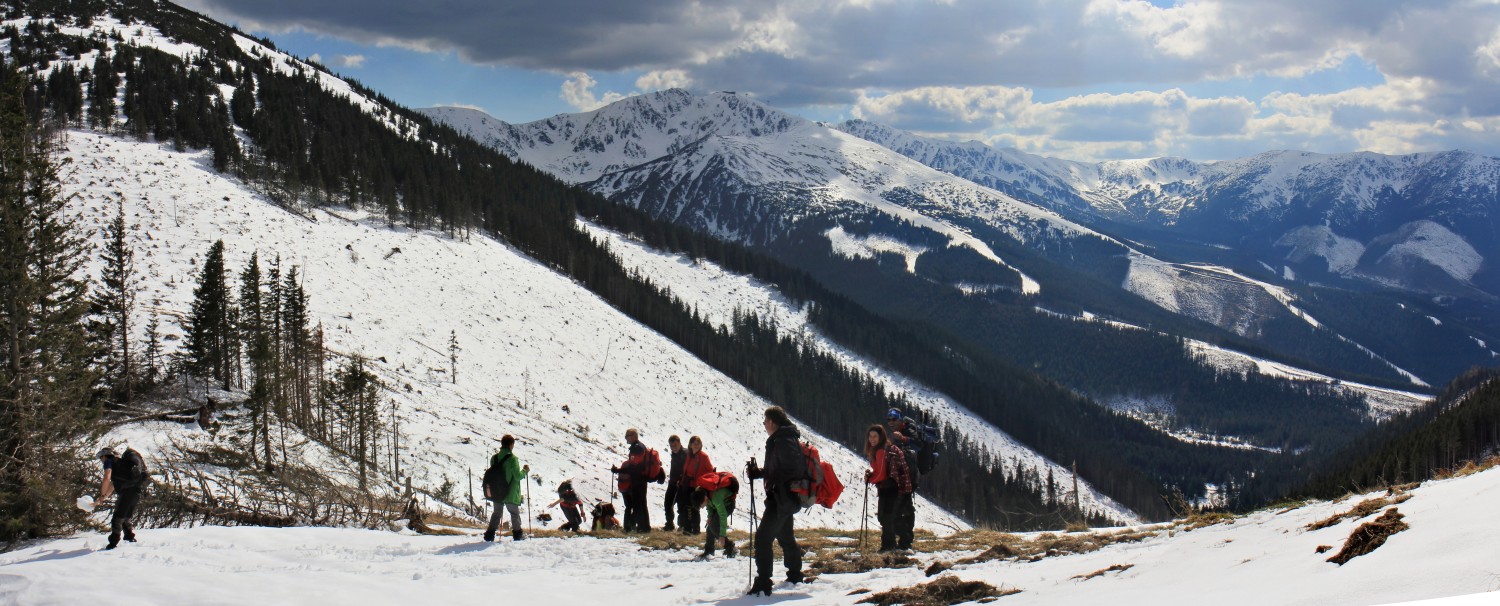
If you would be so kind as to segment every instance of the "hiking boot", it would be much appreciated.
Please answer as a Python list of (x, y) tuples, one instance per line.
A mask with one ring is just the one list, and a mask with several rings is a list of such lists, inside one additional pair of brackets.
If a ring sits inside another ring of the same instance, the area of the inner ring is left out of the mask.
[(732, 558), (736, 557), (736, 550), (735, 543), (729, 542), (726, 546), (724, 550), (725, 556), (728, 558)]
[(495, 535), (495, 531), (491, 530), (487, 530), (482, 537), (485, 542), (493, 542)]
[(115, 549), (118, 545), (118, 542), (111, 542), (106, 545), (105, 550), (111, 550)]
[(755, 579), (747, 595), (761, 595), (768, 596), (772, 595), (773, 589), (771, 581), (768, 577), (760, 577)]
[(790, 584), (799, 584), (810, 583), (817, 577), (812, 577), (806, 576), (800, 572), (793, 573), (789, 573), (785, 581)]
[(708, 551), (702, 553), (695, 557), (695, 561), (707, 561), (711, 559), (713, 555), (713, 552), (706, 552)]
[(520, 541), (524, 539), (524, 536), (522, 531), (518, 529), (513, 531), (512, 535), (514, 541)]

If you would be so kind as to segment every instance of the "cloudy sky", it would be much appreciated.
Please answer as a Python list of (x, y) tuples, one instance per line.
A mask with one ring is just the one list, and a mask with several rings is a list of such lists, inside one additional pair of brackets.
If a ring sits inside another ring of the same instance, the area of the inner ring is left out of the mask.
[(1208, 161), (1274, 149), (1298, 149), (1330, 153), (1362, 150), (1391, 153), (1459, 149), (1500, 156), (1500, 0), (684, 0), (180, 0), (188, 7), (270, 38), (286, 51), (310, 57), (411, 107), (466, 104), (513, 123), (595, 108), (621, 97), (678, 86), (697, 91), (734, 90), (815, 120), (863, 118), (931, 136), (972, 139), (1046, 155), (1084, 160), (1172, 155)]

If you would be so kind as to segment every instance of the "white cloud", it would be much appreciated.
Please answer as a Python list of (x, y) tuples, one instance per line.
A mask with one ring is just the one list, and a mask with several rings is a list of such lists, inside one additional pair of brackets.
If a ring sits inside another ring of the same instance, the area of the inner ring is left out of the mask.
[(597, 81), (586, 72), (571, 72), (562, 85), (560, 96), (569, 105), (580, 111), (591, 111), (625, 98), (623, 94), (611, 91), (604, 94), (602, 98), (596, 96), (592, 89), (597, 85)]
[(321, 54), (315, 53), (306, 58), (313, 63), (322, 64), (322, 58)]
[(361, 54), (354, 54), (350, 55), (338, 55), (335, 60), (335, 64), (341, 67), (356, 69), (361, 68), (366, 61), (366, 57)]
[(659, 70), (647, 72), (635, 81), (636, 90), (643, 92), (647, 92), (677, 88), (690, 88), (693, 84), (691, 77), (683, 70), (674, 69), (672, 70)]

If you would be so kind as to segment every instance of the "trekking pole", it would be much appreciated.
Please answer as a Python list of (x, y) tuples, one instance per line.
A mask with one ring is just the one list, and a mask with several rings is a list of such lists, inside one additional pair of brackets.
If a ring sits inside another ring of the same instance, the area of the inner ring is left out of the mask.
[(530, 482), (525, 482), (526, 486), (527, 516), (528, 535), (534, 538), (534, 526), (531, 507)]
[[(747, 559), (747, 579), (752, 587), (754, 582), (753, 575), (753, 567), (755, 558), (756, 526), (757, 522), (756, 505), (754, 486), (755, 480), (749, 473), (750, 466), (747, 464), (746, 476), (749, 480), (750, 490), (750, 523), (749, 556)], [(752, 457), (751, 464), (755, 461)]]
[(863, 548), (868, 524), (868, 501), (869, 483), (865, 482), (864, 493), (862, 508), (861, 526), (859, 544), (859, 553), (864, 554)]

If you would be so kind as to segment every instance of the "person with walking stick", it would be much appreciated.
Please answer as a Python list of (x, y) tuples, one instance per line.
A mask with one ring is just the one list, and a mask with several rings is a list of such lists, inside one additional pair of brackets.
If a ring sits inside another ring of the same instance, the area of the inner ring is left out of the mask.
[(515, 438), (508, 434), (501, 438), (501, 450), (491, 458), (491, 464), (484, 477), (485, 498), (494, 502), (494, 508), (484, 538), (485, 542), (492, 542), (501, 523), (503, 512), (508, 510), (510, 514), (513, 540), (517, 541), (524, 540), (519, 507), (523, 498), (521, 485), (529, 471), (529, 465), (522, 466), (513, 454)]
[(912, 492), (911, 478), (906, 457), (900, 448), (888, 440), (885, 427), (876, 423), (868, 428), (865, 453), (871, 467), (866, 476), (866, 496), (871, 483), (877, 488), (877, 518), (881, 525), (880, 552), (897, 550), (902, 498)]
[(773, 589), (770, 578), (773, 561), (772, 541), (781, 546), (787, 570), (786, 582), (796, 584), (806, 580), (802, 570), (802, 554), (794, 535), (794, 515), (800, 509), (798, 497), (792, 492), (792, 483), (808, 478), (807, 463), (800, 444), (800, 433), (781, 407), (772, 407), (765, 410), (763, 425), (768, 435), (764, 467), (757, 466), (753, 458), (747, 466), (747, 474), (752, 482), (756, 479), (763, 479), (765, 491), (765, 511), (753, 538), (753, 551), (756, 573), (748, 595), (771, 595)]

